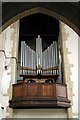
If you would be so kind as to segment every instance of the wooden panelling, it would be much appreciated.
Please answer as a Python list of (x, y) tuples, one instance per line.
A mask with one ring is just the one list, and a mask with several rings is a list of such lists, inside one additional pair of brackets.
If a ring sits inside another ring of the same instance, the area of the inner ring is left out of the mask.
[(56, 91), (57, 97), (65, 97), (66, 98), (67, 97), (66, 92), (66, 87), (62, 85), (62, 86), (58, 84), (56, 86)]
[(68, 100), (67, 95), (67, 89), (66, 85), (62, 84), (54, 83), (35, 83), (37, 82), (33, 83), (23, 82), (22, 83), (18, 83), (13, 85), (13, 96), (12, 100), (9, 101), (10, 105), (8, 105), (12, 108), (19, 108), (17, 109), (22, 108), (66, 108), (70, 107), (70, 100)]
[(54, 91), (55, 93), (53, 86), (53, 84), (41, 84), (41, 97), (53, 97), (54, 95)]
[(38, 97), (39, 92), (38, 91), (38, 84), (32, 83), (33, 84), (30, 83), (28, 84), (27, 85), (27, 97)]
[(17, 84), (19, 85), (15, 85), (13, 88), (13, 97), (18, 97), (23, 96), (23, 85), (21, 84)]

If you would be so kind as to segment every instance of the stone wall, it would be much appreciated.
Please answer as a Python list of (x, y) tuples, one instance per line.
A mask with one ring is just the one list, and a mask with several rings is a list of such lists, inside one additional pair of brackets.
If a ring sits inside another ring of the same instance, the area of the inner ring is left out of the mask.
[(68, 98), (71, 100), (71, 108), (68, 109), (68, 117), (70, 118), (75, 117), (73, 118), (78, 118), (78, 36), (70, 27), (65, 24), (61, 22), (60, 26), (61, 28), (61, 32), (62, 46), (63, 60), (63, 64), (64, 68), (63, 66), (64, 76), (64, 80), (67, 85)]
[(4, 118), (7, 117), (12, 117), (12, 109), (9, 108), (9, 99), (13, 98), (12, 97), (12, 84), (15, 83), (16, 77), (16, 68), (17, 70), (16, 66), (17, 68), (16, 62), (18, 50), (18, 46), (19, 34), (19, 21), (16, 22), (12, 24), (4, 31), (2, 33), (0, 36), (1, 40), (0, 38), (0, 60), (1, 58), (0, 63), (1, 65), (0, 70), (1, 68), (0, 73), (0, 84), (1, 82), (0, 86), (1, 84), (0, 97), (1, 95), (0, 103), (1, 107), (0, 108), (0, 114), (1, 118), (4, 117)]

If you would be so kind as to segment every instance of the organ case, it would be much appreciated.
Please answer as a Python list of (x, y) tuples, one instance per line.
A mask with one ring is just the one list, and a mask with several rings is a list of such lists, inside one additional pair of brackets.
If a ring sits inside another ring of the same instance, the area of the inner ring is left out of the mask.
[(18, 109), (21, 108), (69, 108), (70, 106), (70, 100), (68, 100), (67, 95), (67, 87), (66, 85), (62, 83), (61, 65), (61, 56), (58, 49), (58, 41), (53, 41), (52, 44), (43, 51), (42, 48), (42, 40), (38, 34), (38, 38), (36, 40), (36, 50), (31, 49), (26, 43), (25, 41), (21, 41), (21, 46), (20, 59), (20, 63), (18, 67), (19, 75), (18, 74), (18, 79), (19, 79), (17, 83), (13, 85), (13, 93), (12, 100), (9, 101), (11, 109), (12, 108)]

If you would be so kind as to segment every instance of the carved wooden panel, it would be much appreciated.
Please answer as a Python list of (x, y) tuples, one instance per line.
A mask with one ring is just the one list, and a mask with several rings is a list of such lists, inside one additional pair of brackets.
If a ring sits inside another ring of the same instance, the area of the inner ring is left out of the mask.
[(30, 83), (31, 84), (27, 84), (27, 97), (38, 97), (38, 84)]
[(13, 97), (18, 97), (23, 96), (23, 85), (22, 84), (18, 84), (18, 86), (16, 85), (14, 86), (13, 91)]
[(53, 86), (53, 84), (41, 84), (41, 97), (53, 97), (54, 95), (54, 91), (55, 93)]

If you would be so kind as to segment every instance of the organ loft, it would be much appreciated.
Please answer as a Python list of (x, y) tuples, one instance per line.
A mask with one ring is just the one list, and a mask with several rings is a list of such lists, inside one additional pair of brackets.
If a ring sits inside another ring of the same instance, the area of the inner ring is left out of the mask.
[[(21, 108), (69, 108), (70, 106), (70, 100), (68, 100), (67, 95), (67, 86), (64, 82), (63, 77), (63, 70), (62, 66), (63, 66), (62, 60), (61, 43), (60, 39), (59, 38), (59, 21), (50, 17), (50, 16), (45, 15), (41, 14), (38, 13), (21, 19), (20, 22), (19, 48), (18, 53), (18, 63), (17, 74), (18, 72), (17, 80), (16, 84), (13, 84), (13, 95), (11, 100), (9, 101), (10, 105), (9, 104), (10, 107), (16, 109)], [(43, 17), (43, 19), (40, 18)]]

